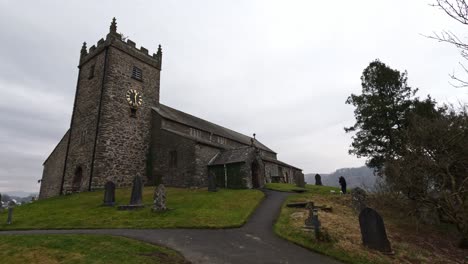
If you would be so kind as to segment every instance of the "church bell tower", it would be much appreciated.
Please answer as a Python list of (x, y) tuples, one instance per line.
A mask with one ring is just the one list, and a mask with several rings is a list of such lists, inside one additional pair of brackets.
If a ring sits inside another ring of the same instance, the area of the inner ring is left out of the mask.
[(146, 160), (150, 145), (151, 117), (151, 109), (159, 104), (160, 76), (162, 57), (161, 45), (151, 56), (145, 47), (136, 48), (136, 44), (129, 39), (125, 39), (117, 31), (117, 24), (114, 17), (111, 24), (109, 32), (105, 39), (101, 39), (88, 49), (85, 42), (82, 47), (80, 57), (78, 78), (66, 152), (64, 169), (61, 186), (61, 193), (90, 190), (102, 187), (109, 180), (115, 182), (117, 186), (130, 185), (133, 178), (137, 175), (144, 177), (146, 170)]

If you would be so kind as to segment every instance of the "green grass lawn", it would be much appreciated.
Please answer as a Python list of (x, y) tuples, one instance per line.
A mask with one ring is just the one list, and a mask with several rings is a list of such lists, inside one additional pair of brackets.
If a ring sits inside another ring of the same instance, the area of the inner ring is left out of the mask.
[(31, 263), (121, 263), (165, 263), (178, 264), (187, 263), (183, 257), (178, 253), (172, 250), (154, 245), (126, 238), (102, 235), (4, 235), (0, 237), (0, 259), (2, 264)]
[[(70, 195), (51, 198), (20, 206), (14, 209), (12, 225), (6, 225), (7, 212), (0, 213), (0, 230), (25, 229), (47, 229), (122, 228), (222, 228), (242, 226), (264, 197), (263, 193), (257, 190), (237, 190), (221, 189), (217, 192), (209, 192), (205, 189), (197, 189), (167, 188), (167, 206), (171, 209), (165, 212), (157, 213), (151, 211), (154, 187), (145, 187), (143, 198), (146, 208), (130, 211), (120, 211), (113, 207), (102, 207), (103, 191), (86, 192)], [(116, 189), (116, 204), (128, 204), (131, 190), (127, 189)]]

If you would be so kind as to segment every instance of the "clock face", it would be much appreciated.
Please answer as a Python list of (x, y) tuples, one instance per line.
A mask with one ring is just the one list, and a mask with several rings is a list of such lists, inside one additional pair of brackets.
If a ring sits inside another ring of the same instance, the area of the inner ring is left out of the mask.
[(127, 101), (131, 107), (136, 108), (142, 104), (142, 95), (137, 91), (133, 89), (127, 91), (126, 96)]

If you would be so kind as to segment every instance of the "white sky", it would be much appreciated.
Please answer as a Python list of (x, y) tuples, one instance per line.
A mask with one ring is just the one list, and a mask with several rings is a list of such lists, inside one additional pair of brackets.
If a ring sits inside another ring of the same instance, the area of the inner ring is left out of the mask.
[(419, 97), (429, 94), (440, 102), (468, 101), (468, 89), (455, 89), (448, 84), (450, 73), (461, 69), (457, 66), (461, 59), (456, 48), (422, 37), (446, 29), (452, 30), (468, 42), (462, 27), (439, 10), (429, 6), (430, 1), (387, 0), (383, 1), (103, 1), (18, 1), (0, 0), (0, 179), (0, 192), (17, 190), (38, 191), (37, 181), (42, 176), (42, 163), (69, 127), (76, 83), (79, 52), (83, 41), (87, 41), (89, 47), (107, 34), (112, 17), (117, 17), (118, 31), (152, 52), (156, 51), (158, 43), (163, 45), (163, 70), (161, 80), (161, 102), (168, 105), (248, 135), (256, 133), (259, 140), (279, 153), (279, 159), (302, 168), (306, 172), (331, 172), (338, 168), (360, 166), (365, 162), (347, 154), (352, 136), (344, 133), (343, 127), (354, 124), (353, 107), (343, 104), (350, 93), (361, 93), (360, 78), (363, 69), (373, 60), (378, 58), (391, 67), (409, 73), (409, 85), (420, 88)]

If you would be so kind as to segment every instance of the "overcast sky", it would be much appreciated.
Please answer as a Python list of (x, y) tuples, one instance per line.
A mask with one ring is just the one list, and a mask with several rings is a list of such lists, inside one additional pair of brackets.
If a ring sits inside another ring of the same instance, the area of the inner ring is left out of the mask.
[(17, 190), (38, 191), (43, 162), (69, 127), (74, 97), (80, 48), (84, 40), (89, 47), (107, 34), (112, 17), (117, 17), (118, 31), (152, 52), (156, 52), (158, 43), (163, 47), (163, 69), (161, 77), (161, 102), (165, 104), (248, 135), (256, 133), (259, 140), (277, 152), (280, 160), (302, 168), (305, 173), (318, 172), (331, 172), (338, 168), (364, 165), (364, 160), (347, 154), (352, 135), (345, 134), (343, 128), (354, 124), (353, 107), (343, 103), (351, 93), (361, 93), (360, 78), (363, 69), (376, 57), (393, 68), (408, 71), (410, 85), (419, 88), (421, 98), (429, 94), (440, 102), (468, 101), (468, 89), (455, 89), (448, 84), (448, 74), (459, 69), (460, 55), (454, 47), (422, 37), (448, 28), (466, 39), (464, 28), (449, 18), (441, 11), (428, 5), (431, 1), (390, 0), (386, 1), (186, 1), (0, 1), (0, 192)]

